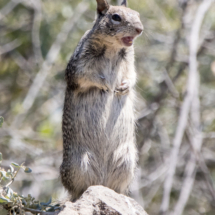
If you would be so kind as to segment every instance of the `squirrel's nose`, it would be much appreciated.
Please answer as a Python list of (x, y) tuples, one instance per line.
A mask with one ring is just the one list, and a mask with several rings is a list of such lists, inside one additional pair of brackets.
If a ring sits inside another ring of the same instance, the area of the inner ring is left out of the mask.
[(143, 30), (143, 28), (136, 28), (136, 32), (139, 34), (141, 34)]

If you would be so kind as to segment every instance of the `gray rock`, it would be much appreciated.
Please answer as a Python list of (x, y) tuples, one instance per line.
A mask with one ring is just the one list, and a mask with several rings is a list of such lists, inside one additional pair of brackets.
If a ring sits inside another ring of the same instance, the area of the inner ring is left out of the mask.
[(119, 194), (108, 188), (101, 186), (90, 186), (85, 192), (75, 203), (70, 202), (66, 202), (65, 204), (65, 208), (58, 214), (61, 215), (147, 215), (147, 214), (141, 206), (136, 202), (132, 199), (124, 195), (120, 194)]

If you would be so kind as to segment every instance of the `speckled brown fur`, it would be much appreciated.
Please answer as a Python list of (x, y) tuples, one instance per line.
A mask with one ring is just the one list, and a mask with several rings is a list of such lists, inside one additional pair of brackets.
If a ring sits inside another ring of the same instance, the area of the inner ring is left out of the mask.
[[(137, 12), (126, 7), (126, 1), (124, 0), (122, 6), (109, 6), (105, 0), (97, 0), (97, 6), (98, 15), (93, 28), (84, 34), (68, 64), (65, 75), (67, 84), (63, 114), (62, 130), (63, 132), (63, 161), (60, 169), (61, 179), (63, 184), (72, 195), (72, 200), (79, 198), (82, 193), (91, 185), (104, 185), (114, 190), (119, 193), (126, 193), (134, 175), (134, 171), (136, 166), (137, 156), (135, 141), (134, 103), (135, 95), (134, 88), (136, 77), (134, 62), (134, 52), (133, 45), (127, 46), (120, 40), (124, 37), (134, 37), (138, 36), (143, 28)], [(112, 18), (113, 13), (121, 16), (121, 22), (115, 22)]]

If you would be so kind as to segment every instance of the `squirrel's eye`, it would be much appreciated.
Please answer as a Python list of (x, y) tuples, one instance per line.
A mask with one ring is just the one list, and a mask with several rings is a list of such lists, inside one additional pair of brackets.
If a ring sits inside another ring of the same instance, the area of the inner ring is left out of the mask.
[(112, 17), (113, 20), (119, 22), (121, 22), (121, 18), (118, 14), (114, 14)]

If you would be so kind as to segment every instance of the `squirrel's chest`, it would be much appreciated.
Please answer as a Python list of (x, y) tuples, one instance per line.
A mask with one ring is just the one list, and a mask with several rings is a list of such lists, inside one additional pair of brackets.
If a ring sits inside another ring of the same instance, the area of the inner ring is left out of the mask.
[(130, 95), (117, 96), (112, 93), (96, 89), (91, 89), (90, 91), (81, 95), (74, 96), (70, 104), (72, 106), (66, 109), (70, 112), (68, 114), (73, 120), (71, 121), (75, 122), (75, 125), (78, 125), (78, 131), (83, 130), (83, 132), (89, 132), (92, 128), (92, 133), (99, 131), (99, 134), (102, 134), (104, 131), (107, 135), (114, 128), (122, 128), (122, 126), (128, 125), (133, 117), (133, 104), (132, 99)]
[(124, 78), (129, 71), (127, 71), (126, 61), (123, 59), (122, 59), (117, 55), (112, 56), (107, 53), (107, 54), (104, 60), (105, 63), (103, 64), (102, 73), (103, 73), (105, 77), (107, 82), (115, 88), (116, 86), (121, 84)]

